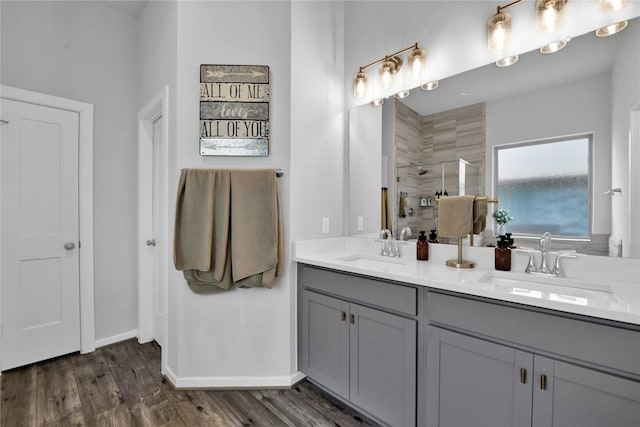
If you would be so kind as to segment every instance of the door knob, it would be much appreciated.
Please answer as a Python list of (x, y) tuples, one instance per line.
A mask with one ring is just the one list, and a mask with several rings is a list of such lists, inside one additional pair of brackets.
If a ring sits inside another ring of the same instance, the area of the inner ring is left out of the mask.
[(156, 246), (156, 242), (154, 238), (153, 240), (147, 240), (146, 243), (147, 246), (151, 246), (155, 247)]
[(64, 245), (64, 249), (67, 250), (73, 250), (75, 248), (75, 244), (72, 242), (66, 242)]

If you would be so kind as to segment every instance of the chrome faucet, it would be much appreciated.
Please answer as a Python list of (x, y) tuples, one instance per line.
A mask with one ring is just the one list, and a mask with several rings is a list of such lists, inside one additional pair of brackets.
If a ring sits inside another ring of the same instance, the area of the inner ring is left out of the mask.
[(540, 267), (538, 270), (539, 273), (546, 274), (550, 273), (548, 266), (548, 254), (550, 250), (551, 242), (551, 237), (549, 232), (545, 232), (541, 237), (539, 243), (539, 248), (541, 255), (541, 260)]
[(551, 238), (550, 233), (546, 232), (541, 237), (539, 243), (539, 249), (541, 256), (539, 268), (535, 266), (532, 250), (516, 249), (517, 252), (526, 252), (529, 256), (529, 262), (524, 272), (536, 275), (553, 276), (555, 277), (560, 276), (561, 271), (560, 264), (560, 258), (577, 258), (575, 251), (559, 251), (556, 256), (555, 262), (553, 267), (549, 269), (549, 263), (548, 258), (551, 246)]
[(380, 239), (382, 239), (382, 246), (380, 254), (384, 256), (396, 257), (400, 257), (398, 245), (396, 241), (393, 237), (393, 235), (391, 231), (387, 229), (382, 229), (380, 233)]

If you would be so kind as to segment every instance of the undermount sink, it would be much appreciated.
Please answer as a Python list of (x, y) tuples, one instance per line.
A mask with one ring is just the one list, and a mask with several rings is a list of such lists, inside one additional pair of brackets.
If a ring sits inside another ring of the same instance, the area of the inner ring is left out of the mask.
[(546, 276), (540, 276), (522, 273), (507, 273), (492, 271), (482, 276), (478, 282), (490, 284), (503, 291), (518, 295), (529, 296), (535, 298), (570, 303), (587, 306), (597, 304), (618, 302), (610, 286), (603, 284), (558, 277)]
[(380, 271), (399, 272), (404, 271), (408, 263), (407, 261), (400, 258), (387, 257), (379, 255), (356, 254), (338, 258), (337, 260), (346, 262), (350, 265), (363, 268), (376, 270)]

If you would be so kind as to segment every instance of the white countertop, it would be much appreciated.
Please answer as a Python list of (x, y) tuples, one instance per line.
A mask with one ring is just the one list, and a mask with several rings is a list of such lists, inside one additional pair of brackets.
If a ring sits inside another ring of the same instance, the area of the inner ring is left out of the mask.
[(429, 261), (416, 261), (415, 256), (415, 242), (401, 242), (401, 258), (382, 257), (378, 255), (380, 243), (370, 239), (339, 237), (330, 239), (296, 242), (294, 250), (294, 260), (298, 262), (353, 273), (437, 289), (445, 290), (610, 320), (640, 325), (640, 260), (628, 260), (578, 255), (577, 259), (561, 260), (567, 266), (564, 278), (546, 278), (523, 273), (528, 257), (512, 254), (512, 272), (496, 271), (493, 267), (493, 248), (464, 247), (463, 259), (476, 262), (476, 267), (467, 269), (447, 267), (444, 261), (457, 258), (457, 246), (438, 244), (429, 246)]

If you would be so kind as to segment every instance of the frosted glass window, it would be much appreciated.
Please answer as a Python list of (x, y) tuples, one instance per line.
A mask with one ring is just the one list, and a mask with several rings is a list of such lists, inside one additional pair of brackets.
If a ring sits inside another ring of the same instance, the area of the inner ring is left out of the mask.
[(496, 174), (496, 195), (499, 199), (499, 208), (508, 210), (513, 219), (507, 226), (507, 231), (521, 235), (540, 235), (547, 231), (555, 236), (589, 238), (590, 234), (591, 203), (590, 196), (591, 135), (550, 140), (539, 142), (505, 146), (496, 148), (495, 166)]

